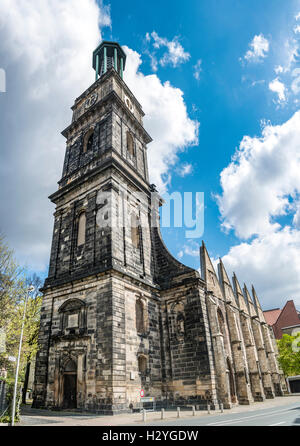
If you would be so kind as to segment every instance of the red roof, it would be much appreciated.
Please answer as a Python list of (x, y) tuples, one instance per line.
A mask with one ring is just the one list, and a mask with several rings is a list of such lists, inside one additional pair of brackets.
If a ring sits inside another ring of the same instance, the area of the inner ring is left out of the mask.
[(295, 325), (299, 325), (299, 314), (296, 309), (293, 300), (288, 300), (282, 310), (278, 308), (267, 311), (264, 311), (265, 318), (267, 323), (272, 326), (274, 334), (276, 339), (281, 339), (283, 333), (282, 329), (285, 327), (289, 327)]
[(273, 325), (275, 324), (282, 310), (278, 308), (277, 309), (269, 310), (263, 312), (266, 320), (267, 324), (272, 326)]

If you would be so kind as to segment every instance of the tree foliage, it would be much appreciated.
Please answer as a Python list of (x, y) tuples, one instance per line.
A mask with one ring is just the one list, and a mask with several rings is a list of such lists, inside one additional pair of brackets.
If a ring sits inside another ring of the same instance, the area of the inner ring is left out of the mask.
[[(14, 380), (12, 379), (7, 379), (6, 382), (7, 389), (6, 392), (6, 406), (7, 404), (6, 410), (2, 415), (0, 419), (0, 423), (11, 423), (12, 404), (13, 398), (14, 384)], [(16, 401), (15, 410), (15, 417), (14, 419), (16, 423), (20, 420), (20, 416), (21, 390), (22, 383), (19, 380), (17, 387)]]
[(277, 341), (278, 346), (279, 354), (278, 360), (283, 371), (286, 376), (292, 376), (300, 374), (300, 334), (293, 336), (287, 334), (283, 334), (282, 339)]
[(21, 272), (13, 257), (13, 251), (9, 249), (4, 240), (3, 236), (0, 236), (0, 327), (5, 328), (10, 319), (11, 314), (16, 304), (17, 304), (24, 294), (24, 279), (21, 274)]
[(8, 356), (17, 356), (21, 330), (25, 301), (29, 285), (34, 285), (34, 290), (28, 297), (25, 322), (24, 327), (20, 366), (20, 374), (19, 379), (23, 379), (26, 365), (35, 355), (37, 351), (37, 341), (39, 326), (41, 302), (41, 296), (39, 290), (42, 284), (42, 280), (35, 275), (31, 277), (26, 277), (25, 273), (16, 263), (13, 256), (13, 252), (6, 245), (3, 237), (0, 237), (0, 326), (4, 331), (6, 335), (6, 351), (0, 354), (0, 369), (3, 368), (7, 370), (9, 379), (14, 376), (15, 363), (8, 361)]

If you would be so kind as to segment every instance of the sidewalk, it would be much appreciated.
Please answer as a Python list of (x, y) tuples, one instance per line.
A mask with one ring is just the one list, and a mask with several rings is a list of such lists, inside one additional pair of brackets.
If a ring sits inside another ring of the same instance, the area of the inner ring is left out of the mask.
[[(52, 425), (59, 426), (100, 426), (143, 425), (143, 417), (142, 413), (130, 413), (111, 416), (97, 415), (89, 413), (80, 413), (60, 411), (50, 411), (32, 408), (23, 406), (21, 410), (21, 422), (17, 425), (26, 426), (33, 425), (48, 426)], [(258, 402), (248, 406), (237, 406), (230, 410), (224, 410), (224, 414), (219, 410), (211, 411), (211, 415), (217, 415), (221, 417), (225, 414), (250, 412), (262, 409), (274, 408), (299, 402), (300, 404), (300, 395), (291, 396), (278, 397), (273, 400), (267, 400), (264, 402)], [(161, 421), (161, 411), (158, 412), (147, 412), (146, 415), (147, 422), (157, 422), (163, 426), (164, 421), (169, 421), (177, 419), (177, 411), (165, 411), (165, 418)], [(180, 412), (180, 419), (192, 418), (193, 414), (191, 410), (186, 410)], [(195, 418), (202, 417), (211, 417), (206, 411), (196, 411)]]

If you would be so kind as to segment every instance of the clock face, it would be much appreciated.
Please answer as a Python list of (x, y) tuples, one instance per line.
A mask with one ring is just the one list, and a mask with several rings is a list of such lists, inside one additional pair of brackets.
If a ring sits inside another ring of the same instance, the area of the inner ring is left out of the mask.
[(90, 107), (95, 104), (96, 100), (97, 102), (98, 95), (97, 93), (93, 93), (85, 102), (85, 109), (89, 108)]
[(124, 101), (126, 105), (132, 113), (133, 110), (133, 106), (130, 100), (127, 96), (124, 96)]

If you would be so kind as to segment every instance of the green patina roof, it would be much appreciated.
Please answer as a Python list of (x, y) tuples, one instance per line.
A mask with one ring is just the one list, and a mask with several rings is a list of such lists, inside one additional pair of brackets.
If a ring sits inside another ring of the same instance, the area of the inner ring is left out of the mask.
[(119, 44), (120, 43), (109, 41), (102, 41), (99, 45), (93, 52), (93, 67), (96, 71), (96, 56), (99, 55), (99, 56), (103, 55), (102, 51), (104, 47), (109, 48), (107, 49), (112, 48), (112, 49), (117, 48), (118, 53), (118, 57), (123, 58), (123, 69), (125, 69), (126, 58), (126, 54), (125, 53)]

